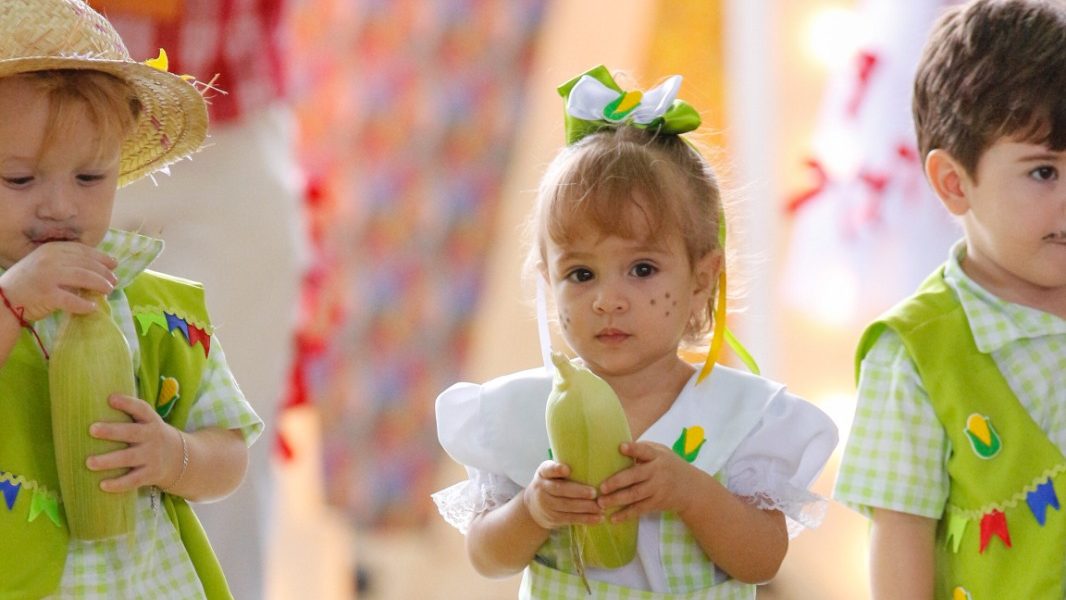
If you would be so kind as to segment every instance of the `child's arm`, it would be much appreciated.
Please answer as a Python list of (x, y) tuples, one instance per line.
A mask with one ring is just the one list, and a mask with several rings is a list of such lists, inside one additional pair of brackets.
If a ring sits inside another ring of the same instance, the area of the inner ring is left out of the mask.
[[(137, 398), (115, 394), (108, 398), (111, 406), (132, 416), (133, 423), (94, 423), (89, 431), (94, 437), (128, 443), (128, 448), (90, 457), (86, 465), (93, 470), (124, 468), (130, 469), (126, 474), (100, 482), (104, 491), (119, 492), (151, 485), (157, 486), (169, 493), (195, 501), (216, 500), (232, 492), (242, 481), (247, 465), (248, 451), (240, 431), (209, 427), (192, 432), (182, 432), (163, 421), (150, 404)], [(188, 461), (184, 458), (187, 451)]]
[(33, 322), (59, 310), (77, 314), (90, 313), (95, 307), (95, 303), (78, 295), (77, 290), (89, 290), (108, 295), (118, 281), (112, 271), (117, 265), (115, 259), (96, 249), (77, 242), (50, 242), (36, 248), (0, 275), (0, 287), (11, 307), (0, 304), (0, 348), (0, 364), (4, 363), (19, 337), (20, 317), (26, 322)]
[(536, 552), (547, 539), (553, 529), (573, 523), (595, 524), (602, 519), (602, 512), (594, 499), (597, 492), (592, 487), (567, 480), (570, 470), (566, 465), (552, 461), (546, 461), (540, 465), (532, 482), (503, 506), (476, 516), (470, 525), (467, 535), (467, 550), (474, 567), (480, 574), (491, 577), (507, 576), (519, 572), (531, 562)]
[(871, 530), (871, 554), (870, 559), (872, 598), (876, 600), (929, 600), (933, 598), (934, 583), (933, 579), (935, 535), (937, 521), (930, 518), (884, 509), (874, 509)]
[(648, 442), (622, 443), (621, 453), (634, 459), (635, 465), (607, 479), (600, 487), (602, 494), (599, 503), (605, 508), (616, 506), (623, 507), (611, 517), (613, 521), (635, 518), (650, 512), (674, 511), (682, 519), (710, 560), (732, 577), (742, 582), (759, 583), (767, 581), (775, 575), (783, 560), (788, 546), (788, 536), (784, 515), (777, 511), (761, 510), (729, 491), (713, 477), (686, 462), (670, 449), (660, 444)]

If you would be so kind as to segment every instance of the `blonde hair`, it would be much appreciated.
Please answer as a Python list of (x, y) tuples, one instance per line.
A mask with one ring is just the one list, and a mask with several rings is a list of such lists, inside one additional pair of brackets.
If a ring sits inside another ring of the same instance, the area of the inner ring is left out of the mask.
[(133, 131), (141, 110), (141, 105), (130, 86), (123, 80), (107, 73), (91, 70), (64, 69), (31, 72), (12, 76), (28, 82), (47, 97), (49, 104), (49, 111), (44, 139), (40, 150), (42, 154), (72, 129), (78, 108), (83, 108), (97, 131), (97, 152), (101, 153), (108, 147), (121, 148), (123, 140)]
[[(678, 233), (683, 241), (690, 267), (694, 269), (697, 261), (719, 249), (719, 220), (722, 214), (722, 200), (716, 177), (710, 165), (694, 147), (677, 135), (662, 135), (650, 130), (627, 126), (602, 129), (563, 149), (550, 164), (540, 184), (529, 226), (531, 246), (526, 265), (546, 264), (547, 241), (565, 245), (590, 229), (600, 235), (655, 242)], [(707, 306), (695, 314), (686, 331), (686, 341), (699, 343), (711, 329), (715, 293), (712, 289)]]

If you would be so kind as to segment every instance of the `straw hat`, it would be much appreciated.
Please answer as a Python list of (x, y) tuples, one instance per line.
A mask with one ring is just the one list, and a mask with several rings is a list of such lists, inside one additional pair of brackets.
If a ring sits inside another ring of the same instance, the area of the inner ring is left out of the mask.
[(86, 69), (109, 73), (128, 82), (144, 107), (133, 130), (123, 142), (118, 184), (122, 186), (164, 167), (196, 151), (205, 139), (208, 119), (205, 103), (199, 91), (189, 82), (178, 76), (132, 60), (122, 40), (109, 22), (80, 0), (0, 0), (0, 78), (27, 72), (56, 69)]

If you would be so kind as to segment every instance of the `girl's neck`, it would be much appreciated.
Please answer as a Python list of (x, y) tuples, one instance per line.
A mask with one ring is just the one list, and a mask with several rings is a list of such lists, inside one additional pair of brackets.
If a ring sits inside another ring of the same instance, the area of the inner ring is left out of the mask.
[(604, 377), (617, 395), (629, 421), (630, 429), (634, 439), (638, 438), (668, 410), (691, 378), (695, 368), (676, 357), (657, 368), (655, 377), (649, 377), (646, 371), (638, 373)]

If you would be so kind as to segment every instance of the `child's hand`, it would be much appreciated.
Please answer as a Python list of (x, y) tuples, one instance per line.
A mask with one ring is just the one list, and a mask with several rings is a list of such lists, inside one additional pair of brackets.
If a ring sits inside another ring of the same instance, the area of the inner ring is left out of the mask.
[(89, 470), (130, 469), (123, 475), (101, 481), (101, 489), (110, 492), (123, 492), (149, 485), (166, 485), (178, 478), (181, 466), (180, 458), (182, 451), (180, 433), (160, 417), (149, 403), (134, 397), (113, 393), (108, 399), (109, 405), (130, 415), (133, 419), (133, 423), (94, 423), (90, 428), (90, 434), (96, 438), (128, 443), (127, 448), (89, 457), (86, 463)]
[(567, 480), (571, 470), (567, 465), (550, 460), (541, 463), (532, 481), (523, 492), (523, 501), (535, 522), (542, 528), (550, 530), (569, 524), (596, 524), (602, 520), (602, 511), (595, 500), (596, 492), (594, 487)]
[(23, 317), (30, 321), (38, 320), (58, 310), (79, 314), (91, 313), (96, 306), (90, 301), (78, 295), (78, 290), (90, 290), (106, 295), (112, 291), (118, 280), (112, 271), (117, 265), (117, 261), (103, 252), (78, 242), (56, 241), (40, 245), (17, 262), (0, 277), (0, 286), (12, 304), (24, 310)]
[(686, 484), (697, 471), (669, 448), (661, 444), (649, 442), (628, 442), (621, 445), (619, 451), (635, 460), (636, 464), (611, 476), (600, 485), (601, 495), (597, 502), (604, 509), (612, 507), (623, 507), (611, 516), (611, 522), (619, 522), (631, 518), (637, 518), (649, 512), (673, 511), (681, 512), (688, 499)]

